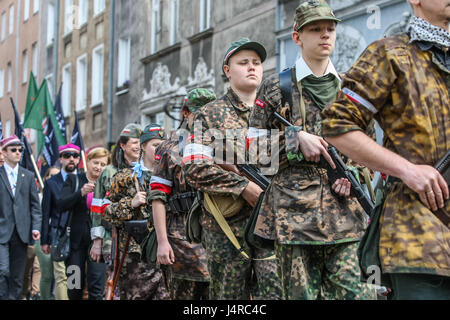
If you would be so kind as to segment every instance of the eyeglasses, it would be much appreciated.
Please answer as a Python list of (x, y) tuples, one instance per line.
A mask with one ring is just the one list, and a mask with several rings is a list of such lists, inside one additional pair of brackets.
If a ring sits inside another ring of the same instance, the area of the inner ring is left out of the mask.
[(80, 155), (77, 153), (64, 153), (60, 156), (63, 157), (65, 159), (70, 159), (68, 158), (73, 157), (75, 159), (79, 158)]
[(20, 153), (24, 152), (23, 151), (23, 148), (12, 148), (8, 149), (13, 153), (16, 153), (18, 151)]

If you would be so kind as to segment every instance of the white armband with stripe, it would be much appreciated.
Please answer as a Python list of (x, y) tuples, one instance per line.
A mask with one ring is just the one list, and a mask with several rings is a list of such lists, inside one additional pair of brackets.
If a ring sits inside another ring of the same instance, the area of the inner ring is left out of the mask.
[(374, 107), (374, 105), (356, 93), (351, 90), (347, 88), (343, 88), (342, 91), (350, 100), (360, 104), (374, 114), (378, 114), (378, 110)]
[(200, 144), (189, 144), (185, 146), (183, 156), (183, 164), (184, 164), (197, 160), (203, 160), (212, 161), (213, 159), (214, 149), (210, 147)]

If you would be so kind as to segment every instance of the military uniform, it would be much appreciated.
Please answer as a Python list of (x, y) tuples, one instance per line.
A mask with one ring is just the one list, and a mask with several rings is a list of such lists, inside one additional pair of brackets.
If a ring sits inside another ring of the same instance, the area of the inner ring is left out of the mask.
[[(227, 93), (219, 99), (206, 105), (195, 113), (194, 124), (194, 135), (184, 150), (183, 163), (187, 182), (197, 190), (211, 195), (239, 197), (249, 182), (246, 178), (231, 172), (226, 171), (213, 162), (213, 158), (217, 159), (221, 155), (225, 155), (228, 149), (235, 159), (230, 159), (233, 163), (239, 155), (242, 162), (242, 157), (245, 153), (246, 136), (251, 108), (245, 105), (231, 88)], [(250, 280), (253, 269), (257, 279), (257, 289), (253, 293), (253, 299), (279, 299), (281, 295), (279, 278), (277, 276), (277, 266), (275, 260), (261, 261), (252, 261), (244, 258), (233, 245), (210, 213), (204, 211), (201, 216), (202, 236), (202, 243), (206, 250), (208, 258), (208, 268), (210, 275), (210, 299), (221, 299), (246, 300), (251, 296)], [(250, 253), (250, 249), (244, 244), (244, 230), (252, 209), (245, 201), (243, 208), (234, 216), (226, 220), (241, 245)], [(214, 137), (225, 136), (227, 131), (237, 129), (240, 134), (234, 141), (221, 149)], [(269, 250), (257, 250), (252, 254), (252, 258), (263, 258), (271, 256), (273, 252)], [(201, 135), (197, 130), (201, 124)]]
[[(445, 65), (432, 50), (423, 48), (421, 43), (411, 42), (410, 34), (403, 34), (373, 42), (365, 51), (343, 79), (342, 90), (338, 95), (335, 103), (323, 111), (323, 135), (328, 136), (335, 136), (356, 130), (364, 130), (372, 118), (376, 118), (385, 134), (384, 147), (392, 151), (413, 163), (432, 166), (450, 150), (450, 120), (449, 97), (450, 79), (449, 64)], [(379, 254), (383, 272), (390, 274), (419, 274), (438, 275), (450, 278), (450, 230), (419, 200), (419, 195), (401, 182), (395, 182), (387, 196), (380, 220), (381, 228)], [(446, 201), (444, 211), (450, 213), (450, 202)], [(447, 31), (447, 41), (450, 41), (450, 36)]]
[[(366, 216), (355, 199), (336, 196), (332, 191), (326, 169), (313, 162), (307, 162), (299, 150), (298, 144), (293, 146), (290, 141), (301, 130), (321, 137), (321, 107), (303, 84), (313, 74), (301, 57), (291, 72), (292, 101), (293, 105), (289, 105), (287, 98), (282, 96), (279, 75), (272, 75), (261, 86), (257, 96), (256, 105), (251, 114), (250, 123), (251, 130), (258, 133), (259, 138), (264, 139), (270, 136), (269, 130), (276, 129), (281, 132), (280, 141), (279, 170), (273, 177), (264, 199), (255, 228), (255, 235), (276, 241), (275, 250), (280, 263), (280, 270), (284, 299), (375, 299), (375, 289), (360, 283), (360, 272), (356, 253), (359, 241), (366, 227)], [(299, 13), (320, 8), (320, 13), (333, 20), (328, 6), (318, 5), (319, 1), (308, 1), (297, 8), (296, 28), (300, 28), (309, 22), (303, 17), (299, 19)], [(339, 77), (330, 61), (325, 77), (337, 86)], [(275, 111), (295, 126), (286, 128), (280, 121), (272, 116)], [(320, 20), (325, 16), (312, 14), (312, 21)], [(306, 119), (302, 118), (301, 106), (304, 102)], [(302, 82), (303, 90), (300, 96), (298, 81)]]
[[(161, 143), (156, 152), (157, 163), (151, 182), (150, 201), (160, 200), (166, 205), (166, 224), (168, 236), (175, 258), (175, 263), (168, 266), (168, 287), (172, 300), (207, 300), (209, 296), (209, 273), (207, 267), (207, 259), (205, 250), (201, 244), (188, 242), (185, 238), (185, 227), (187, 220), (187, 215), (197, 194), (195, 190), (187, 184), (180, 162), (182, 153), (181, 149), (185, 144), (185, 132), (180, 131), (180, 136), (174, 135), (171, 140)], [(183, 107), (194, 113), (201, 107), (207, 103), (216, 99), (214, 93), (206, 89), (198, 88), (189, 92)], [(180, 129), (189, 129), (189, 119), (185, 118)]]
[[(127, 239), (130, 237), (128, 250), (124, 264), (119, 278), (120, 296), (120, 300), (131, 300), (135, 299), (146, 300), (160, 300), (167, 299), (168, 295), (162, 270), (157, 266), (144, 263), (140, 261), (141, 250), (140, 246), (125, 230), (122, 223), (123, 221), (148, 219), (151, 214), (151, 204), (144, 205), (134, 209), (131, 205), (132, 200), (137, 192), (132, 169), (125, 169), (120, 171), (113, 177), (107, 198), (111, 201), (111, 205), (106, 208), (104, 218), (107, 221), (112, 223), (118, 228), (119, 238), (120, 257), (121, 259)], [(150, 171), (144, 171), (139, 183), (142, 191), (148, 192), (151, 175)]]
[(195, 196), (195, 192), (185, 181), (183, 172), (180, 165), (176, 161), (179, 152), (178, 137), (174, 139), (164, 142), (159, 146), (156, 154), (161, 158), (155, 168), (151, 183), (151, 189), (149, 201), (161, 200), (166, 206), (166, 224), (168, 232), (168, 238), (171, 246), (174, 252), (175, 260), (175, 264), (167, 266), (170, 271), (169, 291), (173, 300), (198, 300), (201, 296), (204, 300), (208, 298), (209, 275), (207, 267), (207, 261), (205, 249), (199, 244), (192, 244), (185, 240), (185, 227), (187, 216), (187, 210), (190, 208), (185, 208), (180, 211), (176, 211), (175, 207), (169, 206), (170, 197), (191, 193), (190, 200)]

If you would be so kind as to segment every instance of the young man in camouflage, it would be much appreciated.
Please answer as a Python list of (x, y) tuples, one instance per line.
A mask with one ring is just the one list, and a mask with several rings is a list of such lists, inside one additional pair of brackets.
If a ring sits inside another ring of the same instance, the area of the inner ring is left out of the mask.
[[(450, 299), (450, 226), (443, 223), (450, 218), (450, 206), (448, 184), (434, 166), (450, 150), (450, 59), (449, 55), (450, 39), (449, 27), (450, 17), (450, 0), (409, 0), (413, 7), (415, 16), (411, 19), (406, 33), (376, 41), (370, 45), (344, 77), (341, 91), (334, 104), (323, 111), (323, 133), (331, 143), (353, 159), (373, 169), (391, 176), (394, 182), (386, 197), (380, 220), (379, 256), (383, 273), (388, 274), (391, 281), (394, 299)], [(377, 119), (385, 133), (384, 148), (365, 136), (363, 132), (371, 118)]]
[[(112, 156), (112, 165), (106, 167), (98, 179), (96, 183), (91, 209), (92, 226), (91, 233), (91, 239), (94, 241), (90, 251), (91, 258), (95, 261), (100, 262), (102, 258), (106, 263), (111, 264), (113, 259), (111, 249), (112, 251), (111, 225), (105, 222), (103, 218), (105, 208), (111, 203), (106, 197), (110, 188), (112, 178), (119, 169), (130, 167), (133, 162), (137, 161), (140, 152), (139, 139), (143, 129), (137, 124), (132, 123), (125, 126), (120, 135)], [(113, 266), (110, 265), (111, 273)]]
[(156, 229), (158, 243), (157, 262), (164, 265), (168, 265), (168, 287), (172, 300), (208, 300), (209, 276), (207, 265), (206, 251), (200, 243), (189, 243), (185, 238), (185, 227), (189, 210), (192, 205), (197, 194), (195, 190), (187, 184), (181, 166), (180, 148), (184, 146), (184, 140), (188, 138), (185, 131), (192, 130), (194, 114), (199, 108), (216, 99), (214, 93), (206, 89), (200, 88), (190, 92), (182, 110), (183, 118), (180, 135), (162, 143), (156, 152), (158, 161), (151, 179), (151, 188), (149, 199), (152, 203), (154, 225)]
[[(234, 246), (211, 214), (204, 212), (201, 217), (202, 233), (202, 242), (207, 252), (210, 277), (210, 299), (218, 299), (245, 300), (250, 298), (250, 280), (253, 272), (257, 280), (257, 288), (251, 295), (256, 299), (279, 299), (281, 292), (276, 270), (276, 260), (252, 260), (270, 257), (274, 251), (266, 250), (257, 250), (253, 252), (244, 244), (244, 232), (245, 226), (262, 190), (253, 182), (235, 172), (225, 170), (217, 164), (227, 160), (224, 155), (234, 157), (228, 163), (242, 163), (245, 149), (249, 115), (255, 101), (257, 88), (261, 82), (263, 70), (262, 63), (266, 57), (266, 51), (262, 45), (244, 38), (231, 44), (223, 61), (223, 69), (232, 86), (224, 96), (206, 105), (196, 112), (194, 118), (194, 135), (190, 141), (191, 143), (184, 148), (183, 163), (187, 182), (196, 189), (211, 196), (228, 196), (237, 201), (242, 200), (243, 206), (236, 214), (226, 220), (241, 246), (250, 254), (250, 259), (244, 257)], [(238, 137), (224, 141), (225, 136), (237, 133)]]
[[(164, 300), (169, 298), (163, 273), (159, 266), (141, 261), (141, 246), (125, 229), (123, 222), (133, 220), (148, 220), (148, 225), (151, 225), (150, 217), (152, 213), (151, 201), (146, 200), (150, 187), (150, 180), (156, 163), (155, 156), (156, 148), (165, 140), (161, 126), (157, 124), (149, 124), (143, 131), (140, 137), (140, 144), (142, 152), (142, 158), (140, 162), (134, 162), (132, 168), (124, 168), (118, 171), (113, 177), (107, 198), (112, 204), (105, 209), (104, 219), (117, 227), (119, 236), (119, 258), (124, 260), (119, 280), (120, 294), (120, 300)], [(124, 255), (127, 241), (129, 243), (126, 254)]]
[[(356, 253), (359, 241), (366, 226), (366, 218), (363, 211), (355, 200), (349, 197), (350, 185), (347, 179), (340, 179), (330, 185), (326, 169), (318, 163), (322, 156), (334, 168), (334, 164), (327, 150), (328, 145), (321, 137), (321, 110), (327, 103), (331, 103), (339, 89), (340, 79), (329, 57), (335, 45), (337, 19), (325, 1), (311, 0), (303, 3), (297, 7), (293, 35), (293, 40), (302, 50), (302, 56), (298, 59), (294, 68), (288, 71), (288, 85), (292, 87), (292, 106), (287, 97), (283, 97), (278, 73), (267, 79), (262, 85), (258, 93), (258, 99), (250, 119), (250, 127), (263, 139), (269, 136), (269, 129), (277, 129), (281, 132), (285, 131), (285, 135), (280, 135), (280, 165), (265, 196), (255, 228), (255, 234), (263, 238), (275, 240), (275, 251), (280, 264), (283, 299), (375, 299), (375, 289), (360, 283), (360, 272)], [(286, 127), (277, 119), (272, 116), (276, 111), (295, 126)]]

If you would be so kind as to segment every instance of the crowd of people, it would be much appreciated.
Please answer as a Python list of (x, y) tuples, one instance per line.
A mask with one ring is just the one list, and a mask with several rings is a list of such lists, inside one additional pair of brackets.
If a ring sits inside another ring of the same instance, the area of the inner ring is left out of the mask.
[[(308, 0), (296, 8), (292, 38), (302, 51), (294, 67), (263, 80), (263, 64), (267, 55), (264, 46), (247, 38), (232, 42), (221, 63), (230, 86), (224, 96), (218, 97), (210, 90), (198, 88), (189, 92), (181, 111), (181, 124), (176, 132), (165, 132), (161, 124), (152, 123), (144, 127), (131, 123), (122, 130), (112, 154), (100, 145), (86, 150), (87, 168), (78, 168), (82, 154), (79, 146), (69, 144), (59, 147), (59, 166), (48, 169), (40, 199), (34, 174), (18, 166), (24, 147), (15, 135), (0, 141), (0, 299), (20, 299), (27, 295), (29, 275), (40, 276), (40, 287), (31, 289), (30, 298), (66, 300), (206, 300), (210, 299), (249, 300), (313, 300), (318, 299), (373, 300), (383, 287), (389, 299), (450, 299), (450, 209), (448, 181), (434, 166), (450, 149), (449, 71), (450, 65), (450, 2), (446, 0), (409, 0), (414, 12), (406, 33), (377, 41), (370, 45), (347, 73), (339, 75), (329, 58), (335, 45), (338, 20), (325, 0)], [(382, 208), (379, 218), (359, 204), (349, 179), (341, 177), (332, 180), (331, 172), (337, 165), (330, 154), (330, 143), (338, 149), (347, 166), (355, 172), (356, 181), (370, 189), (371, 183), (367, 168), (389, 176), (376, 188), (377, 208)], [(360, 242), (369, 226), (378, 226), (379, 240), (374, 244), (382, 276), (372, 283), (361, 281), (368, 272), (362, 269)], [(261, 145), (269, 147), (269, 159), (277, 158), (276, 167), (269, 175), (270, 183), (266, 188), (244, 172), (241, 165), (254, 158), (260, 171), (268, 166), (259, 154)], [(68, 225), (70, 232), (70, 252), (63, 262), (54, 258), (54, 247)], [(371, 138), (375, 118), (385, 134), (383, 147)], [(249, 233), (261, 242), (249, 241)]]

